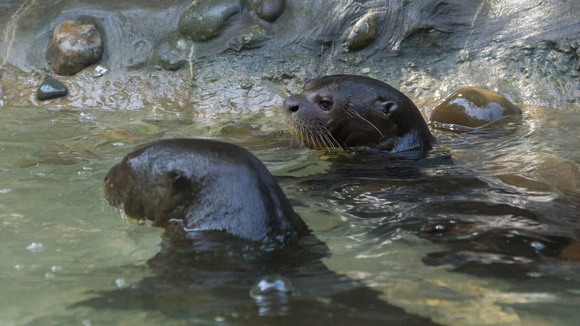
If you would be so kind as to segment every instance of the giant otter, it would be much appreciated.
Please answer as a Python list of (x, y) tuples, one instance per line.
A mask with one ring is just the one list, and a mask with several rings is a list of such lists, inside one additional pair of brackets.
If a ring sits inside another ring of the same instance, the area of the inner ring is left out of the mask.
[[(99, 292), (94, 297), (73, 305), (91, 307), (100, 312), (110, 309), (149, 311), (159, 311), (165, 314), (165, 319), (190, 322), (219, 320), (238, 325), (280, 324), (353, 325), (436, 325), (429, 319), (408, 314), (402, 309), (391, 305), (380, 298), (381, 293), (353, 280), (333, 272), (324, 265), (322, 258), (330, 255), (327, 246), (310, 233), (305, 224), (295, 212), (273, 177), (259, 160), (247, 151), (235, 145), (217, 141), (193, 139), (175, 139), (160, 141), (129, 154), (107, 174), (104, 183), (105, 198), (114, 206), (124, 210), (130, 218), (152, 220), (154, 225), (167, 227), (159, 253), (147, 262), (153, 274), (128, 287)], [(269, 241), (268, 235), (286, 235), (290, 233), (296, 241)], [(255, 295), (256, 289), (265, 291)]]
[(294, 134), (309, 147), (318, 149), (329, 148), (367, 147), (396, 152), (412, 149), (429, 150), (434, 140), (420, 112), (413, 102), (402, 93), (385, 83), (368, 77), (351, 75), (334, 75), (306, 81), (301, 94), (290, 96), (284, 103), (284, 117)]
[(123, 210), (126, 215), (132, 219), (153, 221), (154, 226), (167, 227), (171, 222), (179, 224), (185, 231), (214, 230), (223, 230), (233, 235), (252, 240), (260, 240), (269, 235), (300, 235), (308, 231), (306, 225), (294, 211), (283, 192), (266, 167), (248, 151), (235, 145), (217, 141), (197, 139), (174, 139), (160, 141), (129, 154), (118, 164), (111, 169), (104, 180), (104, 196), (111, 205)]

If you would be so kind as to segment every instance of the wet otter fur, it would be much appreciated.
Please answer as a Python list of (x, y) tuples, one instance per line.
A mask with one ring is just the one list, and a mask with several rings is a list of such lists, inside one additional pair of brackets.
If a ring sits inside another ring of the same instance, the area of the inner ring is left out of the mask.
[(122, 210), (129, 217), (136, 220), (151, 220), (154, 226), (166, 227), (172, 222), (181, 224), (185, 231), (222, 230), (233, 235), (252, 240), (260, 240), (267, 236), (299, 235), (307, 232), (307, 227), (300, 217), (294, 211), (284, 193), (266, 167), (253, 154), (238, 146), (223, 142), (199, 139), (173, 139), (163, 140), (129, 154), (118, 164), (111, 168), (104, 181), (104, 196), (111, 205)]
[(398, 152), (413, 149), (429, 150), (435, 139), (431, 134), (426, 123), (417, 107), (407, 96), (385, 83), (365, 76), (347, 75), (334, 75), (310, 80), (304, 84), (302, 93), (291, 96), (284, 101), (284, 117), (290, 128), (299, 140), (311, 148), (320, 149), (359, 147), (367, 147), (394, 152)]

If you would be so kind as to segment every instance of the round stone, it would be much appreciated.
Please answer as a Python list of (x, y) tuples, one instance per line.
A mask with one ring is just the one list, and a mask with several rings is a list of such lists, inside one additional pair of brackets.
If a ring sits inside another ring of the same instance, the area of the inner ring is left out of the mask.
[(90, 24), (82, 24), (76, 21), (71, 20), (67, 20), (58, 25), (54, 32), (52, 37), (49, 42), (46, 52), (46, 58), (52, 71), (57, 74), (67, 76), (73, 75), (86, 67), (99, 61), (102, 54), (102, 43), (100, 34), (94, 25)]
[(268, 22), (273, 22), (281, 16), (285, 9), (285, 0), (260, 0), (256, 9), (256, 13), (259, 18)]
[(200, 42), (210, 40), (218, 36), (230, 18), (234, 15), (240, 12), (242, 8), (240, 0), (196, 0), (189, 5), (182, 14), (178, 23), (178, 30), (180, 34), (195, 42)]

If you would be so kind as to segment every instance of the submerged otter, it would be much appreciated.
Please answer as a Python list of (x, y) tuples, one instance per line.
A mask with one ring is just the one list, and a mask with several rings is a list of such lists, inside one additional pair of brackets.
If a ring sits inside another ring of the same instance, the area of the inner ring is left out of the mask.
[[(161, 251), (147, 263), (152, 273), (131, 286), (98, 292), (96, 296), (78, 303), (73, 306), (88, 306), (98, 311), (120, 310), (158, 311), (166, 315), (165, 319), (179, 323), (195, 321), (214, 321), (219, 317), (226, 323), (240, 325), (273, 324), (360, 325), (436, 325), (428, 319), (408, 314), (402, 309), (391, 305), (380, 298), (381, 293), (329, 270), (321, 259), (331, 254), (326, 245), (309, 232), (305, 224), (292, 208), (286, 197), (266, 167), (251, 153), (235, 145), (216, 141), (192, 139), (175, 139), (161, 141), (129, 154), (107, 174), (104, 184), (105, 197), (111, 205), (123, 209), (131, 218), (152, 220), (155, 226), (168, 226), (162, 238)], [(284, 235), (284, 241), (246, 241), (270, 239), (269, 235)], [(190, 237), (174, 235), (193, 234), (192, 230), (201, 231)], [(289, 233), (296, 236), (294, 241), (287, 241)]]
[(294, 134), (309, 147), (318, 149), (329, 148), (367, 147), (396, 152), (413, 149), (429, 150), (435, 140), (420, 112), (413, 102), (402, 93), (385, 83), (368, 77), (351, 75), (334, 75), (306, 81), (301, 94), (290, 96), (284, 103), (284, 117)]
[(261, 240), (267, 236), (290, 235), (298, 235), (307, 233), (307, 227), (300, 217), (295, 213), (283, 192), (266, 167), (248, 151), (235, 145), (217, 141), (197, 139), (173, 139), (160, 141), (129, 154), (118, 164), (111, 169), (104, 180), (104, 196), (111, 205), (123, 210), (126, 215), (132, 219), (153, 221), (154, 226), (166, 227), (171, 223), (178, 223), (185, 231), (222, 230), (239, 237), (252, 240)]

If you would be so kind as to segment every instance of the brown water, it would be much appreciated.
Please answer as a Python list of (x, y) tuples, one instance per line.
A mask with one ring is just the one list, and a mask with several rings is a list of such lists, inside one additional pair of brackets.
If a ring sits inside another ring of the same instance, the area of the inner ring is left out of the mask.
[[(94, 292), (130, 288), (152, 273), (146, 262), (158, 252), (162, 230), (125, 221), (104, 202), (101, 192), (102, 180), (108, 169), (137, 146), (161, 138), (204, 137), (233, 142), (254, 152), (278, 178), (295, 208), (322, 242), (326, 242), (332, 255), (322, 261), (333, 271), (364, 282), (391, 304), (443, 324), (462, 325), (575, 325), (580, 301), (580, 263), (558, 259), (559, 252), (578, 236), (580, 207), (579, 105), (571, 104), (556, 107), (521, 105), (525, 113), (522, 123), (497, 130), (459, 134), (433, 130), (439, 142), (424, 160), (413, 161), (378, 153), (340, 154), (302, 149), (283, 123), (276, 105), (247, 115), (225, 114), (204, 118), (157, 109), (139, 111), (24, 107), (0, 107), (0, 246), (0, 325), (123, 325), (205, 323), (236, 324), (237, 313), (227, 309), (233, 302), (222, 302), (222, 314), (204, 313), (205, 306), (191, 307), (185, 318), (178, 319), (152, 308), (105, 309), (75, 304), (97, 296)], [(412, 99), (431, 108), (434, 100)], [(244, 309), (258, 310), (259, 302)]]

